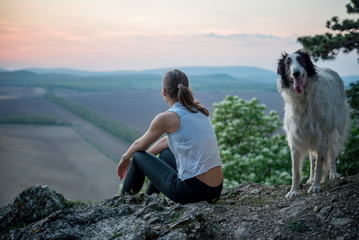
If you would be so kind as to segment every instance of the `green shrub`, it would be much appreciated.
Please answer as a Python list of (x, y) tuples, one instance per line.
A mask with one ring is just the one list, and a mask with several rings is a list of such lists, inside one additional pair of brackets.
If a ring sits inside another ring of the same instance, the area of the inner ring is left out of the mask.
[(359, 111), (359, 81), (355, 82), (356, 83), (351, 83), (349, 89), (345, 92), (348, 98), (348, 102), (351, 108), (351, 126), (349, 135), (345, 150), (343, 153), (338, 156), (337, 163), (337, 168), (338, 172), (343, 176), (347, 176), (357, 174), (359, 171)]
[(278, 132), (282, 125), (278, 113), (272, 110), (269, 114), (265, 114), (266, 105), (259, 105), (259, 101), (256, 98), (249, 101), (242, 100), (236, 96), (226, 96), (223, 101), (214, 104), (214, 111), (212, 117), (212, 122), (218, 141), (219, 149), (222, 160), (225, 165), (223, 169), (225, 179), (224, 183), (226, 187), (231, 187), (239, 184), (244, 181), (256, 182), (268, 185), (279, 184), (291, 184), (291, 164), (290, 151), (284, 134), (279, 134)]

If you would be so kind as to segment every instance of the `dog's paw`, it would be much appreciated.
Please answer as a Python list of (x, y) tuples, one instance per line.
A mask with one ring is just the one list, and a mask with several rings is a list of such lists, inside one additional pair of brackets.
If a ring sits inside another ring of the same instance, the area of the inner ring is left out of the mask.
[(339, 173), (333, 173), (335, 174), (330, 173), (329, 175), (329, 179), (336, 179), (341, 177)]
[(312, 185), (312, 184), (314, 180), (315, 179), (309, 178), (306, 183), (308, 185)]
[(296, 197), (298, 193), (299, 192), (295, 191), (291, 190), (291, 191), (287, 193), (286, 198), (288, 199), (292, 199)]
[(308, 193), (319, 193), (320, 191), (320, 186), (311, 186), (308, 191)]

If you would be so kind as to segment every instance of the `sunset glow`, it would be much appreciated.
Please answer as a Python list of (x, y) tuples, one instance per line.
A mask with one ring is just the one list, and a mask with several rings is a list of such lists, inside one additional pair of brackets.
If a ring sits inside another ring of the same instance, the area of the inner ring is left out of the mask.
[[(261, 67), (275, 71), (277, 59), (283, 51), (292, 52), (302, 47), (296, 42), (297, 36), (326, 33), (325, 22), (333, 16), (338, 16), (342, 19), (352, 17), (346, 14), (345, 6), (348, 2), (335, 0), (301, 1), (285, 0), (262, 1), (216, 0), (180, 1), (170, 0), (140, 1), (107, 0), (103, 1), (87, 0), (0, 0), (0, 67), (10, 70), (32, 67), (51, 68), (70, 68), (97, 71), (120, 70), (139, 70), (162, 67), (243, 65)], [(356, 61), (357, 55), (353, 53), (348, 55), (341, 54), (334, 62), (317, 62), (318, 65), (331, 67), (343, 75), (359, 74), (359, 68)]]

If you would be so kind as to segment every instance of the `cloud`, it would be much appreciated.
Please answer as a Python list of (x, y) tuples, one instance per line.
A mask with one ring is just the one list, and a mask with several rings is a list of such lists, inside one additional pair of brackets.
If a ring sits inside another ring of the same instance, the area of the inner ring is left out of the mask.
[(203, 34), (203, 36), (211, 38), (224, 39), (242, 40), (245, 39), (254, 39), (252, 38), (259, 39), (263, 39), (267, 40), (269, 39), (276, 40), (280, 40), (281, 38), (277, 36), (272, 35), (260, 34), (244, 34), (246, 33), (230, 34), (226, 35), (214, 33), (206, 33), (208, 34)]
[(44, 10), (64, 11), (66, 12), (79, 9), (92, 9), (95, 7), (92, 5), (65, 5), (61, 6), (49, 5), (36, 5), (24, 4), (24, 7), (29, 8)]

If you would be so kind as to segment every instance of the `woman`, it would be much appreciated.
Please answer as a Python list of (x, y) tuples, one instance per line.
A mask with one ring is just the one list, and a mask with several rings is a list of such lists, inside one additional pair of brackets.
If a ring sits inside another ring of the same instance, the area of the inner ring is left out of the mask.
[[(161, 192), (175, 202), (183, 204), (202, 201), (210, 202), (219, 198), (222, 188), (223, 179), (222, 164), (219, 154), (217, 140), (209, 118), (209, 111), (195, 100), (192, 92), (189, 88), (188, 77), (180, 70), (171, 70), (164, 75), (162, 94), (169, 107), (168, 111), (159, 114), (155, 117), (146, 133), (134, 142), (123, 156), (118, 166), (118, 174), (121, 180), (126, 176), (123, 185), (122, 194), (137, 194), (143, 186), (145, 175), (152, 182), (146, 192), (149, 194)], [(146, 152), (145, 151), (152, 143), (156, 143)], [(156, 142), (163, 134), (167, 135)], [(160, 154), (159, 159), (154, 155)]]

